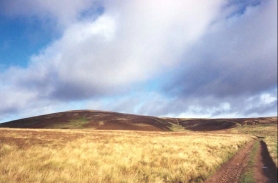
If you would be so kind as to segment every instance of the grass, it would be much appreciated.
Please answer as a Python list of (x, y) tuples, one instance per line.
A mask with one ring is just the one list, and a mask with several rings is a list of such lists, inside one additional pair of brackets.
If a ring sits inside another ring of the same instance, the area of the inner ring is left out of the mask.
[(202, 182), (209, 176), (216, 171), (219, 166), (233, 155), (243, 146), (252, 139), (250, 136), (233, 134), (219, 134), (176, 132), (171, 133), (163, 132), (108, 131), (72, 130), (47, 130), (15, 129), (0, 129), (0, 164), (6, 166), (0, 166), (0, 183), (13, 182), (79, 182), (127, 182), (125, 183), (147, 182), (152, 183), (157, 182)]
[(259, 141), (256, 141), (251, 152), (249, 156), (249, 161), (247, 167), (247, 168), (244, 173), (241, 177), (240, 183), (253, 183), (255, 182), (254, 169), (253, 167), (255, 166), (255, 162), (256, 154), (258, 150), (259, 146)]
[(83, 127), (85, 125), (89, 123), (89, 120), (85, 118), (77, 118), (79, 119), (70, 120), (69, 122), (65, 123), (58, 123), (54, 125), (53, 125), (49, 128), (58, 129), (79, 129)]
[(185, 128), (180, 125), (173, 123), (169, 123), (172, 125), (169, 127), (171, 131), (176, 132), (182, 132), (189, 131), (185, 129)]
[(237, 126), (236, 128), (232, 129), (231, 128), (231, 133), (240, 134), (247, 134), (254, 135), (263, 139), (267, 145), (269, 153), (277, 167), (278, 163), (277, 158), (277, 124), (261, 124), (259, 125), (249, 125)]

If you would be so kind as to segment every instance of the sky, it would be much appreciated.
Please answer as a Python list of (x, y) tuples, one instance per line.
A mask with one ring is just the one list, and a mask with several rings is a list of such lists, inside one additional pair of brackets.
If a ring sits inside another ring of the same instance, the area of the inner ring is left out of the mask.
[(169, 1), (147, 0), (62, 0), (58, 1), (16, 0), (10, 1), (0, 0), (0, 122), (33, 116), (63, 111), (85, 109), (110, 111), (157, 116), (182, 117), (207, 117), (211, 118), (277, 116), (277, 0), (175, 0)]

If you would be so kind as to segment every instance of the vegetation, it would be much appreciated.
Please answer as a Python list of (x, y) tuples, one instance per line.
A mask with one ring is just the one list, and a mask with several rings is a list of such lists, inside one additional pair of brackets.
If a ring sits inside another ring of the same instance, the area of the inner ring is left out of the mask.
[[(216, 171), (220, 165), (229, 159), (242, 147), (249, 141), (258, 137), (264, 140), (274, 161), (277, 166), (277, 117), (261, 118), (223, 119), (197, 119), (161, 118), (100, 111), (83, 111), (70, 111), (22, 119), (0, 124), (0, 164), (6, 166), (0, 166), (0, 183), (15, 182), (111, 182), (202, 182)], [(244, 176), (242, 181), (253, 182), (251, 169)], [(251, 167), (255, 150), (253, 149), (249, 166)]]
[(80, 129), (84, 127), (84, 125), (88, 124), (89, 120), (85, 118), (77, 118), (79, 119), (70, 120), (69, 122), (65, 123), (60, 123), (54, 124), (48, 128), (59, 129)]
[(215, 172), (218, 167), (249, 141), (252, 140), (251, 136), (232, 134), (219, 134), (176, 132), (172, 133), (162, 132), (111, 131), (70, 130), (20, 129), (0, 129), (0, 164), (6, 166), (0, 166), (0, 182), (92, 182), (181, 182), (202, 182), (210, 175)]
[(269, 153), (277, 167), (278, 164), (277, 159), (277, 124), (258, 124), (256, 125), (246, 125), (240, 126), (240, 125), (233, 129), (231, 129), (231, 133), (242, 134), (248, 134), (256, 136), (263, 139), (267, 145)]
[(259, 148), (259, 141), (256, 141), (254, 145), (250, 155), (249, 154), (249, 159), (248, 163), (247, 168), (244, 173), (241, 177), (241, 179), (240, 183), (252, 183), (256, 182), (255, 179), (254, 172), (255, 160), (256, 156), (255, 158), (257, 152)]

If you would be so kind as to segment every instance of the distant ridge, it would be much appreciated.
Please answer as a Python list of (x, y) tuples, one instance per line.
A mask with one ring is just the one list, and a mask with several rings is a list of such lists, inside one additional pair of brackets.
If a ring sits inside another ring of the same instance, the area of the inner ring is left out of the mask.
[(74, 111), (69, 111), (50, 114), (15, 120), (0, 124), (0, 127), (17, 128), (27, 128), (50, 129), (83, 129), (106, 130), (125, 130), (148, 131), (174, 131), (177, 129), (183, 129), (195, 131), (207, 131), (220, 130), (232, 128), (238, 125), (251, 125), (262, 124), (277, 123), (277, 117), (246, 118), (217, 119), (195, 119), (173, 118), (162, 118), (150, 116), (146, 116), (114, 112), (90, 110), (72, 110)]
[(128, 114), (113, 112), (102, 111), (86, 110), (76, 110), (74, 111), (69, 111), (50, 114), (21, 119), (8, 122), (0, 124), (0, 127), (21, 128), (29, 128), (64, 129), (84, 129), (109, 130), (132, 130), (155, 131), (170, 131), (169, 127), (172, 126), (164, 120), (160, 118), (147, 116), (136, 115)]

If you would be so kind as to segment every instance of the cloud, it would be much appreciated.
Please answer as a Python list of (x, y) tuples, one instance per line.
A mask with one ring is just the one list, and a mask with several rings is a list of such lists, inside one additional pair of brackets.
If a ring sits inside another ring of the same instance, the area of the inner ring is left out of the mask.
[[(185, 106), (176, 107), (184, 110), (184, 112), (180, 111), (180, 114), (205, 114), (208, 116), (250, 116), (277, 115), (277, 41), (277, 22), (277, 7), (277, 1), (263, 1), (258, 4), (252, 4), (244, 8), (244, 10), (237, 11), (224, 19), (219, 19), (203, 37), (198, 43), (191, 47), (191, 50), (185, 53), (183, 57), (183, 64), (179, 66), (180, 68), (174, 72), (166, 85), (162, 88), (164, 95), (174, 97), (186, 104)], [(176, 106), (171, 103), (170, 106)]]
[[(180, 54), (191, 44), (192, 44), (204, 33), (206, 28), (216, 15), (218, 10), (221, 5), (221, 1), (216, 0), (209, 3), (205, 3), (190, 1), (183, 3), (179, 1), (157, 4), (156, 1), (137, 1), (114, 4), (114, 3), (107, 2), (104, 13), (96, 19), (87, 19), (81, 20), (72, 24), (66, 28), (61, 38), (51, 44), (39, 54), (32, 57), (29, 68), (25, 71), (26, 75), (23, 79), (29, 81), (35, 87), (41, 83), (46, 83), (53, 86), (53, 91), (48, 94), (51, 96), (58, 96), (63, 95), (63, 89), (58, 87), (73, 89), (74, 88), (82, 88), (86, 97), (88, 91), (92, 96), (97, 90), (101, 93), (108, 89), (151, 78), (152, 74), (160, 71), (164, 68), (175, 63)], [(46, 10), (54, 8), (60, 18), (59, 12), (60, 3), (55, 7), (53, 2), (42, 5)], [(70, 11), (74, 5), (70, 4), (64, 8), (69, 9), (68, 16), (76, 15)], [(37, 4), (29, 1), (31, 8)], [(33, 71), (41, 70), (35, 77)], [(76, 7), (76, 11), (82, 9), (82, 5)], [(164, 11), (167, 6), (167, 12)], [(52, 75), (56, 76), (48, 78)], [(22, 80), (21, 76), (18, 80)]]
[(172, 97), (170, 98), (157, 92), (148, 92), (140, 91), (136, 93), (122, 97), (91, 100), (86, 103), (87, 108), (96, 109), (100, 110), (105, 109), (112, 111), (156, 116), (183, 117), (248, 117), (271, 116), (277, 115), (277, 90), (273, 90), (264, 93), (248, 97), (249, 96), (243, 96), (235, 98), (228, 98), (224, 100), (208, 96), (200, 98), (188, 98)]
[(210, 32), (186, 54), (184, 56), (184, 63), (182, 68), (174, 78), (169, 85), (165, 87), (165, 92), (186, 97), (195, 96), (195, 97), (206, 96), (213, 96), (217, 98), (223, 98), (232, 96), (236, 97), (246, 95), (254, 95), (277, 87), (277, 41), (273, 41), (277, 39), (277, 16), (273, 16), (277, 11), (276, 7), (277, 1), (263, 1), (260, 5), (247, 7), (244, 13), (226, 19), (222, 22), (217, 22), (214, 29)]
[[(98, 0), (73, 0), (69, 1), (65, 0), (58, 1), (52, 0), (45, 1), (29, 0), (17, 0), (13, 1), (1, 1), (1, 5), (0, 9), (2, 13), (0, 13), (12, 17), (21, 17), (36, 18), (45, 23), (48, 22), (48, 23), (53, 22), (49, 25), (55, 25), (59, 28), (64, 28), (71, 25), (73, 23), (78, 21), (84, 15), (89, 14), (86, 10), (90, 9), (92, 13), (88, 15), (95, 15), (96, 15), (100, 9), (99, 6), (100, 4)], [(95, 14), (92, 12), (96, 12)]]
[[(95, 1), (91, 0), (71, 1), (52, 1), (43, 2), (31, 0), (26, 1), (19, 0), (3, 2), (2, 11), (6, 16), (37, 18), (42, 22), (47, 21), (46, 25), (54, 25), (61, 32), (60, 36), (37, 54), (31, 56), (28, 68), (19, 68), (11, 67), (0, 75), (0, 85), (6, 86), (0, 90), (0, 97), (4, 104), (0, 109), (0, 114), (43, 107), (55, 109), (69, 102), (83, 102), (88, 99), (97, 102), (96, 108), (127, 111), (144, 114), (160, 115), (167, 114), (178, 116), (183, 113), (194, 114), (220, 115), (229, 113), (246, 115), (263, 113), (258, 111), (258, 107), (251, 107), (249, 111), (237, 112), (236, 107), (239, 101), (249, 97), (258, 98), (262, 95), (267, 96), (277, 87), (277, 73), (275, 69), (277, 65), (277, 41), (277, 22), (276, 0), (260, 1), (249, 1), (245, 3), (220, 0), (182, 1), (177, 0), (158, 2), (154, 0), (114, 1)], [(150, 81), (162, 83), (162, 89), (147, 94), (141, 90), (148, 89)], [(132, 87), (143, 84), (145, 88), (137, 91)], [(261, 103), (268, 112), (267, 107), (274, 104), (270, 102), (266, 104)], [(129, 97), (130, 93), (136, 93), (134, 97)]]
[(177, 96), (173, 97), (169, 97), (154, 91), (150, 92), (140, 91), (140, 90), (133, 94), (117, 97), (93, 99), (86, 102), (86, 108), (101, 110), (105, 109), (111, 111), (157, 116), (166, 117), (186, 117), (184, 118), (193, 117), (197, 118), (204, 117), (222, 118), (235, 117), (249, 117), (272, 116), (277, 116), (277, 90), (268, 91), (261, 94), (250, 96), (231, 97), (224, 100), (222, 99), (208, 96), (197, 98), (199, 97), (182, 98)]

